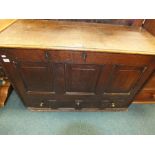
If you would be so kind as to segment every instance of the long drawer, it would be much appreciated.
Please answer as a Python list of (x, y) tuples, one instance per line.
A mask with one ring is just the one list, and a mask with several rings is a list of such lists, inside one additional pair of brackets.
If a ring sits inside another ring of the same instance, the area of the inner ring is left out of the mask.
[(99, 110), (114, 109), (125, 109), (127, 108), (127, 104), (125, 107), (125, 100), (119, 100), (115, 101), (110, 99), (108, 100), (76, 100), (68, 100), (62, 99), (64, 100), (46, 99), (36, 99), (36, 100), (29, 104), (28, 107), (31, 108), (37, 109), (37, 108), (41, 109), (44, 108), (52, 110), (60, 110), (71, 109), (76, 110), (93, 109)]

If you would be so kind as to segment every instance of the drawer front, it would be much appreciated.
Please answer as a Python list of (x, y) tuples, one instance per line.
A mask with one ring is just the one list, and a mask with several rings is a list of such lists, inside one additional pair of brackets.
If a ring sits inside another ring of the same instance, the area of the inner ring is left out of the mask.
[(67, 108), (71, 108), (77, 110), (82, 110), (84, 108), (99, 108), (99, 101), (95, 101), (83, 100), (54, 100), (56, 101), (52, 100), (48, 100), (47, 102), (50, 104), (50, 108), (53, 109), (58, 109)]
[(50, 108), (53, 109), (67, 108), (75, 108), (74, 100), (69, 100), (71, 101), (65, 100), (67, 101), (63, 100), (62, 101), (60, 100), (47, 100), (46, 103), (47, 101), (50, 105)]
[(46, 99), (37, 98), (39, 99), (34, 98), (30, 99), (29, 97), (29, 105), (27, 105), (28, 107), (39, 108), (44, 108), (60, 110), (62, 109), (66, 109), (81, 110), (86, 108), (90, 108), (101, 109), (101, 110), (109, 108), (109, 109), (122, 108), (127, 108), (128, 106), (128, 102), (126, 100), (118, 99), (117, 100), (115, 99), (111, 100), (113, 99), (95, 100), (89, 100), (75, 99), (77, 100), (71, 99), (73, 100), (65, 99)]
[(35, 99), (35, 101), (34, 99), (32, 104), (31, 102), (30, 104), (31, 100), (30, 101), (28, 107), (41, 108), (59, 109), (66, 109), (64, 108), (69, 109), (67, 108), (71, 109), (69, 108), (76, 110), (82, 110), (84, 108), (99, 108), (100, 104), (100, 101), (95, 101), (97, 100), (92, 101), (88, 100), (63, 100), (47, 99), (49, 100), (43, 99), (44, 100), (39, 99)]
[(100, 104), (100, 109), (113, 108), (113, 109), (116, 108), (127, 108), (129, 104), (127, 100), (123, 100), (119, 99), (121, 100), (102, 100)]

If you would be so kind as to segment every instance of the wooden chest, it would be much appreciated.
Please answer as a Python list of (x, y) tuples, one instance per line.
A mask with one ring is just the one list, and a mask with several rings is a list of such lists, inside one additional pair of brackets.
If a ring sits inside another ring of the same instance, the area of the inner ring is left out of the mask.
[(155, 58), (154, 54), (155, 46), (155, 39), (148, 33), (145, 30), (133, 29), (127, 27), (113, 26), (101, 24), (87, 24), (83, 23), (79, 24), (72, 22), (57, 22), (42, 20), (20, 20), (0, 34), (0, 60), (5, 71), (11, 81), (13, 86), (23, 101), (24, 105), (32, 109), (42, 110), (63, 111), (78, 111), (115, 110), (113, 111), (127, 109), (134, 99), (136, 95), (153, 72), (155, 68)]

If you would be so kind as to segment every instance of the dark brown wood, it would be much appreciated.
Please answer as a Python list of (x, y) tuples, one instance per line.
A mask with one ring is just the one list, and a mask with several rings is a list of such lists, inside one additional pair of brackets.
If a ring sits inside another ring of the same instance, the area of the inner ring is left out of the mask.
[(78, 21), (93, 23), (101, 23), (110, 24), (123, 25), (128, 26), (141, 27), (144, 20), (145, 19), (57, 19), (55, 20), (62, 21), (73, 21), (80, 22)]
[(5, 77), (5, 74), (3, 69), (2, 68), (1, 63), (0, 66), (0, 77)]
[(155, 103), (155, 72), (154, 72), (147, 82), (145, 84), (143, 87), (137, 95), (134, 101), (136, 103)]
[(53, 86), (51, 81), (53, 80), (52, 73), (52, 69), (49, 68), (48, 64), (44, 63), (38, 63), (30, 62), (25, 63), (19, 62), (16, 66), (18, 73), (21, 77), (23, 81), (25, 88), (27, 92), (37, 92), (35, 91), (42, 92), (51, 92), (53, 90)]
[(68, 109), (82, 110), (86, 108), (102, 110), (111, 109), (125, 109), (130, 105), (138, 91), (154, 70), (155, 62), (155, 57), (153, 56), (126, 54), (119, 54), (99, 52), (89, 52), (66, 50), (53, 50), (23, 49), (7, 48), (0, 50), (0, 55), (5, 55), (10, 62), (4, 62), (3, 58), (1, 58), (1, 63), (14, 87), (21, 97), (26, 107), (59, 110)]
[[(150, 99), (148, 100), (154, 101), (154, 84), (150, 83), (149, 86), (145, 85), (138, 96), (137, 94), (153, 72), (154, 70), (154, 56), (154, 37), (142, 28), (139, 29), (143, 23), (143, 19), (131, 19), (87, 20), (87, 19), (82, 22), (73, 22), (46, 20), (19, 20), (0, 33), (0, 60), (5, 71), (12, 83), (12, 84), (22, 99), (26, 107), (57, 110), (58, 111), (64, 109), (74, 109), (78, 111), (82, 111), (85, 109), (96, 109), (100, 110), (111, 109), (126, 109), (135, 99), (135, 95), (137, 95), (136, 101)], [(117, 26), (117, 24), (122, 25), (127, 25), (125, 26)], [(90, 24), (85, 22), (95, 22)], [(96, 24), (101, 22), (106, 24)], [(7, 56), (5, 58), (1, 56)]]
[(154, 35), (155, 35), (155, 19), (149, 19), (145, 20), (145, 22), (143, 26), (147, 31)]
[(132, 26), (137, 27), (141, 27), (144, 21), (144, 19), (135, 19), (132, 24)]
[(93, 65), (87, 65), (67, 64), (66, 67), (66, 92), (69, 93), (78, 93), (80, 92), (86, 94), (86, 93), (89, 94), (89, 93), (91, 94), (95, 92), (96, 84), (97, 81), (99, 76), (99, 66)]
[[(134, 101), (134, 103), (155, 103), (155, 73), (153, 74), (152, 74), (151, 78), (146, 82), (145, 83), (145, 84), (142, 89), (137, 95)], [(145, 20), (143, 27), (144, 28), (153, 35), (155, 35), (155, 20), (153, 19), (149, 19)]]

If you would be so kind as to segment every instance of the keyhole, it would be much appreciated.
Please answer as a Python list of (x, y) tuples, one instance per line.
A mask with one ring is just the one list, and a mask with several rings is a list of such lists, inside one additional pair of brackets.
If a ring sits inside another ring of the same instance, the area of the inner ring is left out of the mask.
[(87, 53), (83, 52), (82, 55), (83, 60), (86, 61), (87, 55)]

